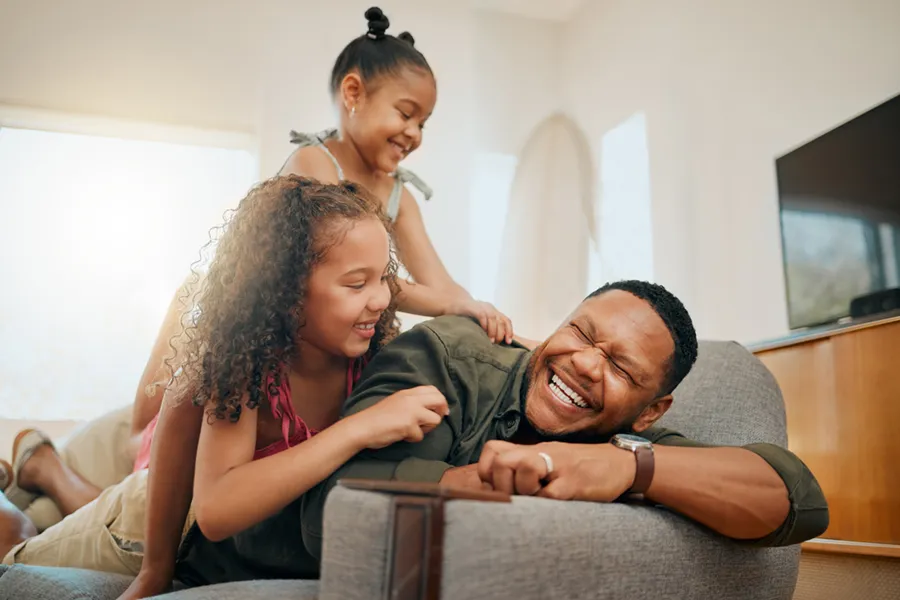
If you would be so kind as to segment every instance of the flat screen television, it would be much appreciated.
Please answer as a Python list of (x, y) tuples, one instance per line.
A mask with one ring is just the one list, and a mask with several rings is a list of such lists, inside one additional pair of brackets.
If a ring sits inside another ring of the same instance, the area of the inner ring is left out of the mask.
[(882, 290), (900, 287), (900, 99), (898, 95), (776, 159), (784, 268), (790, 329), (797, 329), (836, 322), (850, 314), (850, 303), (855, 297)]

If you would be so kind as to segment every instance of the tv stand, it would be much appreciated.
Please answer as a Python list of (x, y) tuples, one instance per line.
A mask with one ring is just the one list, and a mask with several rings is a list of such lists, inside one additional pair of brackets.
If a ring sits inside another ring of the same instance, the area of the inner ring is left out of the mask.
[(780, 385), (785, 400), (789, 446), (815, 474), (829, 503), (831, 524), (822, 538), (804, 546), (807, 550), (900, 558), (900, 388), (900, 311), (888, 314), (795, 333), (780, 339), (749, 347), (771, 371)]

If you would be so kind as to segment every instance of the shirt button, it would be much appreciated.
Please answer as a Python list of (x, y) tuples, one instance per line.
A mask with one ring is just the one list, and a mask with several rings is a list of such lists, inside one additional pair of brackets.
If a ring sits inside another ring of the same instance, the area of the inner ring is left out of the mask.
[(512, 429), (517, 428), (519, 421), (518, 415), (512, 414), (505, 417), (505, 423), (508, 428)]

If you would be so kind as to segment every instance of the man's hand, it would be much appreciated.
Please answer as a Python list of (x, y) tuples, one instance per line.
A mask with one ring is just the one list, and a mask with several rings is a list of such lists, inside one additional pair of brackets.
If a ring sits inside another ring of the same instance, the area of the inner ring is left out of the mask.
[(440, 481), (441, 484), (456, 488), (482, 490), (491, 488), (482, 482), (477, 470), (478, 464), (473, 464), (461, 467), (456, 467), (446, 470)]
[[(556, 442), (527, 446), (500, 441), (490, 441), (484, 447), (477, 468), (480, 479), (495, 490), (523, 495), (534, 495), (563, 500), (576, 500), (598, 502), (612, 502), (632, 487), (636, 471), (636, 460), (631, 453), (608, 444), (572, 444)], [(546, 460), (539, 453), (547, 453), (553, 464), (553, 471), (548, 473)]]

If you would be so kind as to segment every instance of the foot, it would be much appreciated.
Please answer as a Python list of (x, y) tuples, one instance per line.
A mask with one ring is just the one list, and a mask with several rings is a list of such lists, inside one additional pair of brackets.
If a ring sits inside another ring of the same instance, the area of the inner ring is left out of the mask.
[(17, 478), (17, 483), (23, 490), (35, 493), (44, 491), (42, 487), (42, 482), (45, 481), (50, 470), (58, 470), (60, 459), (54, 448), (48, 444), (42, 444), (34, 450), (30, 457), (21, 465)]
[(14, 546), (25, 540), (37, 535), (37, 530), (31, 520), (9, 501), (4, 494), (0, 492), (0, 558), (4, 557)]

